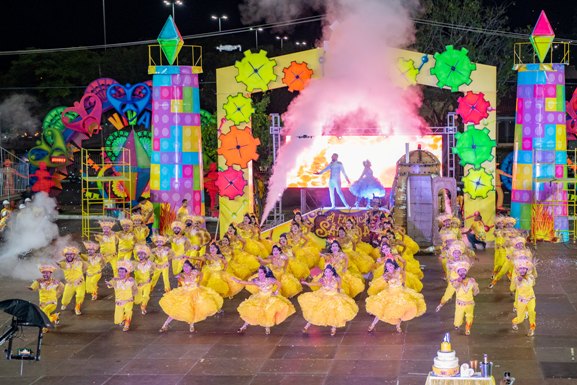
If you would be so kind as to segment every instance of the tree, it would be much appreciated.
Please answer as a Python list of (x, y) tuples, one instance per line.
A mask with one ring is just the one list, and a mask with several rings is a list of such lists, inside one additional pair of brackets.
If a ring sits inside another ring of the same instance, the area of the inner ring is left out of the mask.
[[(457, 49), (464, 47), (468, 49), (470, 59), (474, 62), (497, 66), (497, 95), (499, 100), (510, 95), (514, 92), (513, 49), (513, 41), (510, 37), (504, 36), (495, 31), (509, 31), (507, 13), (510, 2), (504, 2), (489, 6), (480, 0), (424, 0), (423, 5), (424, 12), (421, 17), (422, 21), (417, 23), (416, 40), (413, 48), (421, 52), (432, 54), (436, 52), (443, 52), (446, 45), (452, 45)], [(441, 126), (445, 124), (446, 114), (456, 106), (459, 94), (453, 93), (448, 97), (440, 98), (441, 90), (424, 87), (424, 100), (421, 113), (432, 126)], [(489, 34), (466, 29), (473, 28), (489, 31)], [(442, 23), (453, 26), (442, 27), (437, 23)], [(435, 21), (434, 25), (426, 21)]]
[(255, 110), (252, 116), (252, 125), (251, 125), (253, 136), (260, 139), (260, 145), (258, 148), (259, 158), (255, 163), (255, 167), (261, 170), (270, 170), (273, 162), (273, 153), (270, 129), (270, 120), (267, 110), (270, 103), (270, 95), (267, 91), (261, 94), (255, 94), (253, 98), (253, 106)]

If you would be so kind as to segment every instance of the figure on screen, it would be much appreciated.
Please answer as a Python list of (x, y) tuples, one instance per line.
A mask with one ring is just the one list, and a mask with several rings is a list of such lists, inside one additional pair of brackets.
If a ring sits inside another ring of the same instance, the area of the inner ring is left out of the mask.
[(350, 185), (350, 180), (346, 174), (342, 162), (338, 161), (338, 154), (334, 153), (331, 158), (331, 162), (322, 170), (315, 173), (317, 176), (330, 170), (329, 187), (329, 192), (331, 204), (331, 209), (335, 208), (335, 199), (334, 194), (335, 190), (346, 208), (350, 208), (344, 197), (343, 193), (341, 189), (341, 172)]
[(374, 197), (384, 197), (387, 192), (379, 180), (373, 176), (373, 171), (371, 168), (371, 163), (368, 159), (363, 162), (364, 169), (362, 174), (357, 181), (353, 182), (348, 190), (356, 197), (355, 207), (359, 206), (363, 198), (365, 198), (367, 208), (370, 208), (371, 199)]

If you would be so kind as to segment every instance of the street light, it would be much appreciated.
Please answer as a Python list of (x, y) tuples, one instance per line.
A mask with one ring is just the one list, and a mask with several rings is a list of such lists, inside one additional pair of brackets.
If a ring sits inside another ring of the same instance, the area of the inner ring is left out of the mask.
[(276, 39), (280, 41), (281, 45), (281, 52), (283, 49), (284, 45), (284, 41), (287, 40), (288, 40), (288, 36), (276, 36)]
[(295, 45), (298, 46), (306, 47), (307, 46), (307, 42), (305, 41), (299, 41), (295, 42)]
[(102, 0), (102, 6), (103, 22), (104, 40), (104, 48), (106, 52), (107, 40), (106, 21), (106, 20), (105, 1), (106, 0)]
[(258, 33), (263, 31), (263, 28), (256, 28), (250, 27), (249, 31), (254, 31), (255, 33), (255, 44), (257, 50), (258, 48)]
[(163, 1), (166, 6), (171, 6), (172, 10), (172, 17), (174, 21), (175, 19), (175, 5), (180, 6), (184, 5), (183, 4), (183, 1), (179, 0), (165, 0)]
[(220, 16), (213, 15), (212, 14), (211, 19), (216, 20), (218, 20), (218, 24), (219, 30), (220, 31), (222, 30), (221, 25), (221, 20), (228, 20), (228, 16), (224, 15)]

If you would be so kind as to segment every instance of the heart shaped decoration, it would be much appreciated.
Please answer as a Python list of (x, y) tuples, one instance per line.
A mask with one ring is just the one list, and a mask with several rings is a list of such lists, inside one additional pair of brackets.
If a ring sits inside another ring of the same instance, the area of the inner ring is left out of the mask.
[(124, 86), (120, 84), (113, 84), (108, 87), (107, 92), (108, 100), (115, 110), (127, 118), (130, 125), (136, 125), (138, 117), (149, 105), (151, 98), (151, 91), (149, 86), (144, 83), (138, 83), (133, 85), (127, 84)]

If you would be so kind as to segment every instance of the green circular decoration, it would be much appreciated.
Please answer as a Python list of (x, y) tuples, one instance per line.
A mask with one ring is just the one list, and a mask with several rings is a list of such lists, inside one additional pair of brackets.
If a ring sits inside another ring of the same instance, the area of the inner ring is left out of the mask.
[(242, 60), (235, 63), (238, 73), (235, 78), (237, 82), (245, 84), (249, 92), (253, 92), (253, 90), (258, 89), (263, 91), (268, 90), (269, 83), (276, 80), (277, 76), (274, 72), (276, 61), (267, 57), (267, 52), (261, 49), (259, 53), (253, 53), (249, 50), (244, 52), (245, 57)]
[(460, 157), (460, 165), (471, 165), (476, 169), (480, 168), (482, 163), (493, 159), (492, 151), (497, 142), (489, 137), (489, 128), (477, 129), (472, 125), (468, 125), (464, 133), (456, 133), (455, 136), (457, 140), (456, 146), (451, 150)]
[[(62, 113), (67, 107), (61, 106), (51, 109), (46, 115), (43, 120), (42, 127), (45, 128), (56, 128), (61, 132), (63, 132), (67, 129), (61, 119)], [(72, 121), (78, 117), (79, 115), (76, 113), (70, 111), (65, 115)]]
[(470, 169), (468, 173), (462, 178), (464, 185), (463, 191), (468, 194), (472, 199), (483, 198), (487, 198), (489, 192), (494, 190), (493, 183), (493, 175), (488, 173), (483, 167), (479, 169)]
[(437, 86), (441, 88), (446, 87), (450, 87), (452, 92), (457, 92), (460, 86), (464, 84), (470, 84), (472, 80), (470, 79), (471, 74), (476, 68), (476, 64), (471, 62), (468, 56), (468, 51), (465, 47), (460, 50), (455, 50), (452, 45), (448, 45), (445, 52), (441, 53), (435, 53), (434, 57), (436, 61), (434, 67), (430, 69), (430, 74), (435, 76), (438, 79)]
[(242, 93), (238, 93), (234, 96), (230, 95), (227, 98), (227, 102), (223, 105), (226, 112), (226, 119), (233, 121), (236, 126), (242, 123), (246, 123), (250, 121), (251, 116), (255, 111), (252, 105), (252, 99), (243, 95)]

